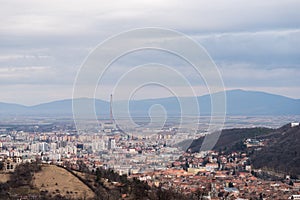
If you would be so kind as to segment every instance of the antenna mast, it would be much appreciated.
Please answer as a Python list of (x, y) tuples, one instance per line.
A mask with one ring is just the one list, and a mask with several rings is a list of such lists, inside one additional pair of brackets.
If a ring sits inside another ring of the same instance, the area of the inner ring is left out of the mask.
[(112, 109), (113, 97), (111, 93), (110, 98), (110, 120), (112, 124), (113, 122), (113, 114)]

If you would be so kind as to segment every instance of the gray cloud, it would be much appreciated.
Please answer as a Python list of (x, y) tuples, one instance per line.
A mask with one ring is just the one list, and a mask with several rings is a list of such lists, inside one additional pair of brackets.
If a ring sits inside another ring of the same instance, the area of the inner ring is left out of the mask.
[(215, 34), (199, 36), (199, 42), (203, 44), (211, 54), (214, 59), (224, 61), (257, 63), (271, 65), (275, 67), (282, 67), (279, 65), (288, 65), (292, 66), (300, 64), (300, 53), (299, 49), (300, 41), (300, 29), (288, 29), (286, 30), (274, 30), (254, 32), (245, 32), (231, 33)]
[[(21, 3), (17, 0), (3, 1), (0, 8), (0, 92), (5, 95), (0, 101), (10, 101), (30, 104), (57, 98), (70, 98), (73, 82), (80, 65), (91, 49), (108, 37), (119, 32), (134, 28), (153, 26), (173, 29), (183, 32), (204, 46), (221, 69), (225, 84), (229, 88), (238, 88), (257, 89), (300, 98), (299, 93), (295, 92), (299, 87), (300, 47), (300, 14), (298, 10), (300, 2), (295, 0), (264, 2), (256, 0), (243, 2), (236, 0), (223, 1), (219, 0), (207, 1), (192, 0), (187, 2), (166, 0), (167, 1), (152, 0), (142, 1), (134, 0), (130, 1), (118, 0), (113, 2), (92, 0), (82, 1), (65, 0), (63, 4), (60, 0), (48, 0), (44, 1), (30, 0)], [(194, 86), (202, 88), (204, 83), (194, 76), (193, 70), (186, 70), (186, 64), (175, 59), (170, 61), (170, 56), (145, 55), (138, 57), (132, 56), (116, 64), (108, 80), (118, 77), (126, 67), (147, 62), (156, 56), (157, 62), (174, 66), (190, 79)], [(30, 100), (30, 95), (21, 99), (14, 99), (17, 93), (24, 93), (34, 90), (35, 95), (40, 93), (34, 100)], [(45, 95), (45, 89), (53, 96)]]

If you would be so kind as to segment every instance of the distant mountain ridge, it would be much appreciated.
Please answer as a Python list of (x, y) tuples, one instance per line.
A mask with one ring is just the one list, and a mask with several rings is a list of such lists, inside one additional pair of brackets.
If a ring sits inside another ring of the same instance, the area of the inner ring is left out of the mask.
[[(262, 92), (238, 90), (226, 91), (227, 105), (227, 115), (300, 115), (300, 99), (294, 99), (283, 96)], [(7, 115), (12, 115), (37, 116), (35, 115), (50, 116), (57, 115), (72, 116), (72, 99), (67, 99), (31, 106), (26, 106), (18, 104), (2, 103), (0, 101), (0, 116)], [(130, 101), (130, 113), (134, 116), (148, 116), (148, 110), (155, 104), (161, 104), (167, 112), (169, 116), (180, 116), (181, 112), (179, 101), (176, 97), (169, 97), (167, 98), (150, 99), (140, 100), (134, 100)], [(210, 115), (211, 110), (211, 95), (204, 95), (197, 97), (200, 110), (200, 115)], [(109, 116), (109, 102), (97, 99), (95, 99), (95, 105), (97, 115), (105, 117)], [(183, 97), (179, 100), (186, 105), (191, 105), (193, 97)], [(188, 110), (185, 111), (185, 114), (193, 115), (197, 114), (194, 107), (188, 106)], [(74, 100), (85, 102), (94, 101), (94, 99), (86, 98), (82, 98)], [(113, 105), (121, 103), (115, 101)], [(213, 95), (220, 95), (220, 93), (211, 94)], [(118, 109), (115, 106), (114, 109)]]

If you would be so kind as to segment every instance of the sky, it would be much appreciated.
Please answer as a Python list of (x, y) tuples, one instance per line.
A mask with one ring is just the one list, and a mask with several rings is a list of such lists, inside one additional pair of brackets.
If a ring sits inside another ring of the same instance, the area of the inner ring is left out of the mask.
[[(113, 1), (93, 0), (42, 0), (0, 0), (0, 102), (20, 103), (26, 105), (32, 105), (55, 100), (71, 98), (76, 75), (82, 64), (89, 54), (97, 45), (113, 35), (132, 29), (147, 27), (157, 27), (174, 30), (186, 35), (204, 47), (219, 69), (226, 89), (238, 89), (262, 91), (300, 99), (300, 15), (299, 11), (300, 2), (296, 0), (272, 1), (209, 0), (204, 1), (196, 0), (185, 1), (175, 0), (117, 0)], [(191, 81), (191, 85), (196, 91), (197, 95), (206, 94), (208, 90), (203, 81), (193, 81), (193, 72), (186, 67), (184, 63), (163, 53), (145, 51), (141, 53), (134, 53), (120, 60), (111, 67), (111, 75), (106, 76), (96, 96), (102, 99), (108, 99), (112, 89), (125, 69), (149, 62), (153, 59), (157, 62), (173, 66)], [(135, 94), (137, 98), (163, 97), (171, 95), (163, 89), (155, 87), (145, 87)], [(185, 88), (178, 86), (178, 90), (185, 91)]]

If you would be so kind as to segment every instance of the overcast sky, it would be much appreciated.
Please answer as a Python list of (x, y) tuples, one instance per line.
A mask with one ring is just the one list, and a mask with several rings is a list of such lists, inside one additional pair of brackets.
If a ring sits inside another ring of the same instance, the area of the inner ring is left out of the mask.
[[(119, 0), (112, 1), (86, 0), (82, 1), (70, 0), (28, 0), (24, 1), (16, 0), (0, 0), (0, 102), (10, 102), (31, 105), (61, 99), (71, 98), (73, 84), (77, 71), (89, 52), (108, 37), (130, 29), (146, 27), (159, 27), (173, 29), (189, 36), (204, 46), (219, 68), (224, 81), (226, 89), (239, 89), (263, 91), (283, 95), (294, 98), (300, 98), (300, 1), (295, 0), (269, 1), (253, 0), (249, 1), (231, 0), (221, 1), (209, 0), (205, 1), (195, 0), (188, 1), (176, 0)], [(129, 57), (115, 66), (115, 71), (122, 68), (127, 68), (136, 63), (141, 64), (157, 54), (150, 52), (150, 58), (145, 55)], [(202, 83), (196, 81), (191, 83), (200, 96), (207, 91)], [(107, 81), (104, 87), (107, 91), (97, 96), (105, 99), (115, 82)], [(147, 91), (148, 96), (156, 97), (164, 93), (157, 89)], [(174, 61), (167, 64), (177, 66), (179, 71), (182, 66)], [(162, 63), (168, 59), (168, 55), (160, 57)]]

